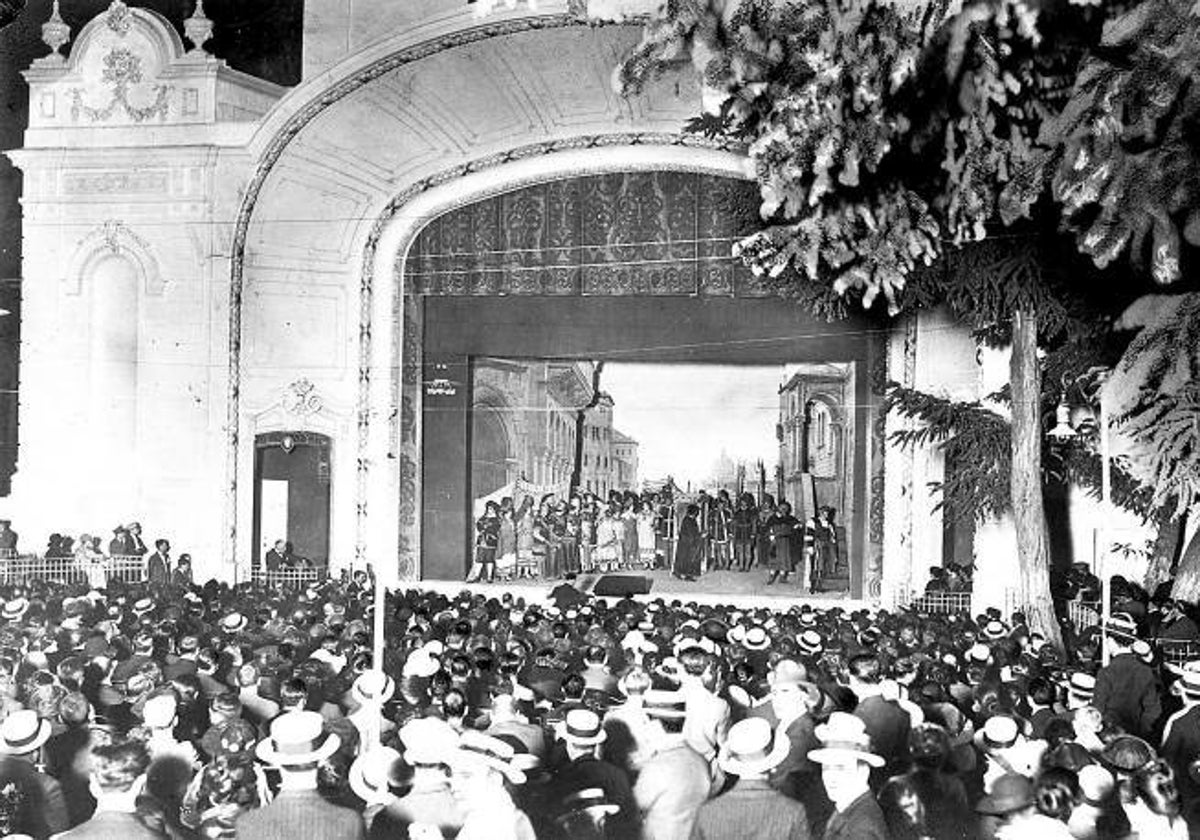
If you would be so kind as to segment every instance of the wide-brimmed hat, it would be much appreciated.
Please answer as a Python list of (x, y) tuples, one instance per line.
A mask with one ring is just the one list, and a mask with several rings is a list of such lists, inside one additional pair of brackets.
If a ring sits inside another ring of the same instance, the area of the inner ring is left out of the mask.
[(152, 612), (155, 608), (155, 601), (149, 597), (145, 597), (136, 601), (132, 607), (132, 612), (137, 616), (141, 616)]
[(459, 739), (458, 748), (445, 757), (450, 766), (473, 765), (483, 765), (501, 773), (513, 784), (523, 784), (526, 780), (525, 773), (514, 764), (516, 752), (512, 745), (501, 739), (473, 730), (464, 730)]
[(579, 746), (591, 746), (601, 744), (606, 740), (607, 735), (603, 728), (601, 719), (595, 712), (588, 709), (575, 709), (568, 712), (564, 719), (557, 728), (557, 734), (564, 741)]
[(1024, 776), (1014, 773), (1007, 773), (994, 780), (990, 793), (978, 801), (975, 810), (979, 813), (998, 816), (1022, 810), (1033, 805), (1035, 801), (1035, 797), (1032, 782)]
[(1188, 662), (1179, 672), (1179, 678), (1176, 683), (1177, 689), (1191, 699), (1200, 699), (1200, 662)]
[(771, 641), (767, 631), (761, 626), (756, 625), (746, 630), (744, 639), (740, 643), (748, 650), (764, 650), (770, 647)]
[(329, 757), (340, 747), (340, 739), (336, 734), (324, 732), (324, 721), (320, 713), (309, 711), (289, 711), (275, 718), (271, 723), (268, 737), (259, 743), (255, 751), (259, 759), (271, 765), (283, 767), (315, 763)]
[(987, 719), (984, 725), (974, 736), (974, 743), (980, 749), (986, 752), (1003, 750), (1013, 747), (1017, 742), (1020, 736), (1020, 729), (1016, 720), (1008, 715), (995, 715)]
[(458, 736), (454, 729), (445, 721), (438, 718), (416, 718), (404, 724), (400, 729), (398, 734), (404, 750), (404, 757), (407, 762), (414, 765), (433, 765), (445, 763), (448, 755), (458, 747)]
[(362, 673), (355, 680), (351, 689), (351, 695), (359, 704), (386, 703), (394, 694), (396, 685), (391, 677), (380, 671), (370, 670)]
[(1152, 746), (1141, 738), (1131, 735), (1119, 735), (1107, 744), (1099, 755), (1100, 763), (1114, 773), (1132, 774), (1143, 768), (1158, 756)]
[(367, 751), (355, 760), (348, 771), (348, 783), (353, 792), (368, 805), (385, 804), (393, 798), (390, 788), (400, 786), (404, 780), (396, 773), (396, 769), (403, 766), (401, 756), (396, 750), (386, 747), (377, 747)]
[(768, 674), (768, 684), (772, 688), (796, 687), (806, 695), (810, 707), (816, 708), (821, 705), (822, 694), (819, 688), (808, 679), (808, 672), (804, 665), (791, 659), (782, 659), (776, 663)]
[(765, 773), (781, 764), (787, 757), (791, 745), (786, 737), (777, 737), (766, 719), (754, 716), (738, 722), (730, 728), (725, 744), (718, 758), (718, 764), (726, 773), (739, 776)]
[(823, 764), (829, 763), (840, 764), (849, 759), (860, 761), (877, 768), (884, 766), (884, 759), (871, 751), (871, 742), (863, 720), (851, 714), (843, 712), (833, 712), (826, 723), (816, 727), (815, 734), (822, 746), (809, 752), (808, 759)]
[(51, 735), (51, 727), (49, 722), (41, 718), (33, 710), (18, 710), (9, 714), (0, 725), (0, 754), (23, 755), (34, 751), (44, 745)]
[(1008, 635), (1009, 629), (1003, 622), (997, 620), (993, 620), (986, 623), (982, 629), (981, 634), (983, 637), (991, 641), (997, 641), (1004, 638)]
[(0, 611), (0, 616), (7, 621), (16, 621), (23, 617), (29, 608), (30, 602), (25, 597), (19, 597), (6, 601)]

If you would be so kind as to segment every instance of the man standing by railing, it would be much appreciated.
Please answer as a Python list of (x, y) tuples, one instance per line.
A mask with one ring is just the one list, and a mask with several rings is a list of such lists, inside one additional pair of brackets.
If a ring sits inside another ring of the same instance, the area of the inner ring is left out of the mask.
[(158, 539), (155, 543), (156, 550), (147, 560), (146, 569), (147, 581), (152, 585), (164, 585), (170, 582), (170, 572), (169, 559), (170, 545), (167, 539)]
[(16, 556), (17, 548), (18, 534), (11, 529), (11, 521), (6, 519), (0, 519), (0, 558), (11, 558)]

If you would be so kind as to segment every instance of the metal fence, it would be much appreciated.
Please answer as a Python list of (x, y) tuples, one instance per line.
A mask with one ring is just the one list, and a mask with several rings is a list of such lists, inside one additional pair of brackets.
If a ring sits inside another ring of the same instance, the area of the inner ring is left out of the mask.
[(64, 558), (47, 558), (27, 555), (0, 557), (0, 583), (6, 584), (25, 583), (36, 579), (67, 583), (86, 583), (94, 587), (100, 588), (112, 582), (133, 583), (145, 580), (145, 560), (139, 556), (124, 556), (102, 557), (92, 561), (78, 560), (74, 557)]
[(908, 600), (907, 606), (921, 615), (939, 615), (970, 614), (972, 609), (972, 592), (925, 592)]
[(1066, 602), (1067, 615), (1076, 631), (1081, 632), (1090, 628), (1100, 626), (1102, 619), (1102, 604), (1098, 601), (1081, 601), (1074, 600)]

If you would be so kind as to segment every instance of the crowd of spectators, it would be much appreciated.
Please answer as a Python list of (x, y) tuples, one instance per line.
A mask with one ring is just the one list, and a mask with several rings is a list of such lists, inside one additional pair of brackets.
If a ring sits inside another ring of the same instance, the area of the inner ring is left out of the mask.
[(1200, 663), (1164, 665), (1146, 635), (1197, 636), (1188, 606), (1118, 585), (1119, 607), (1105, 632), (1068, 633), (1062, 649), (1029, 631), (1022, 615), (939, 616), (794, 605), (772, 611), (651, 599), (599, 600), (562, 584), (542, 603), (464, 592), (454, 597), (415, 589), (388, 595), (382, 668), (372, 660), (373, 587), (362, 573), (300, 589), (257, 585), (112, 585), (106, 589), (36, 582), (0, 589), (0, 835), (38, 837), (452, 838), (648, 838), (1167, 838), (1200, 837)]

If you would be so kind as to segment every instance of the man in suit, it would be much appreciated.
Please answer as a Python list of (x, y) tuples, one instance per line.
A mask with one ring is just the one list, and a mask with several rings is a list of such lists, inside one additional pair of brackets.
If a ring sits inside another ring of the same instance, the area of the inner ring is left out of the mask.
[(18, 536), (16, 532), (11, 529), (11, 521), (6, 519), (0, 519), (0, 555), (7, 555), (11, 556), (16, 554)]
[(67, 840), (105, 840), (118, 837), (124, 840), (155, 840), (170, 836), (153, 828), (139, 817), (137, 802), (142, 793), (151, 759), (148, 749), (142, 742), (130, 739), (95, 747), (91, 752), (89, 764), (91, 769), (92, 787), (97, 799), (96, 811), (91, 818), (74, 829), (58, 836)]
[(1131, 650), (1137, 639), (1137, 625), (1128, 613), (1114, 613), (1109, 620), (1104, 641), (1110, 652), (1109, 663), (1097, 672), (1092, 705), (1100, 711), (1105, 720), (1140, 738), (1152, 740), (1154, 730), (1162, 711), (1159, 685), (1155, 672)]
[(767, 775), (787, 757), (788, 745), (782, 738), (776, 737), (767, 721), (761, 718), (747, 718), (731, 727), (719, 763), (720, 769), (738, 780), (728, 791), (700, 805), (691, 835), (692, 840), (807, 840), (810, 836), (808, 817), (802, 804), (786, 797), (771, 787), (767, 780)]
[(586, 709), (575, 709), (568, 712), (557, 732), (564, 744), (568, 763), (553, 770), (554, 783), (548, 801), (552, 803), (564, 803), (573, 795), (589, 789), (601, 789), (606, 800), (618, 807), (617, 813), (611, 815), (606, 823), (606, 836), (613, 838), (639, 837), (637, 805), (627, 776), (619, 767), (599, 758), (599, 747), (607, 739), (600, 717), (593, 711)]
[(133, 556), (144, 556), (148, 550), (141, 536), (142, 530), (141, 526), (139, 522), (133, 521), (125, 527), (132, 545), (129, 554)]
[(147, 564), (147, 580), (152, 585), (166, 585), (170, 580), (169, 554), (170, 550), (169, 540), (159, 538), (155, 543), (155, 552), (148, 557)]
[(37, 804), (35, 819), (41, 823), (37, 828), (48, 834), (64, 831), (69, 827), (69, 813), (61, 785), (57, 780), (36, 768), (43, 747), (51, 736), (51, 725), (45, 720), (41, 720), (33, 710), (25, 709), (11, 712), (0, 725), (0, 774), (6, 779), (22, 780)]
[(641, 814), (643, 840), (688, 840), (701, 805), (708, 799), (711, 783), (709, 764), (687, 744), (682, 734), (686, 703), (680, 692), (648, 691), (643, 696), (643, 709), (649, 721), (644, 737), (652, 753), (642, 764), (634, 789), (634, 796)]
[(272, 572), (292, 567), (292, 560), (287, 550), (287, 544), (285, 540), (280, 539), (275, 542), (273, 546), (266, 554), (264, 558), (264, 564), (267, 571)]
[(883, 698), (882, 667), (877, 657), (870, 654), (860, 654), (849, 661), (850, 688), (859, 700), (853, 714), (863, 721), (876, 754), (884, 759), (884, 765), (871, 769), (871, 789), (878, 791), (889, 777), (904, 771), (908, 761), (908, 745), (911, 717), (896, 701)]
[(1182, 708), (1166, 720), (1160, 754), (1172, 767), (1183, 807), (1184, 815), (1191, 824), (1200, 806), (1200, 787), (1189, 772), (1189, 766), (1200, 753), (1200, 663), (1189, 663), (1171, 689), (1182, 701)]
[(134, 554), (135, 546), (133, 541), (125, 526), (119, 525), (114, 530), (114, 538), (109, 542), (108, 552), (110, 556), (130, 556)]
[(337, 735), (325, 732), (321, 715), (310, 711), (293, 711), (279, 716), (271, 724), (269, 737), (259, 743), (255, 753), (263, 762), (280, 770), (282, 780), (279, 794), (269, 805), (243, 813), (236, 821), (237, 837), (259, 840), (295, 840), (302, 837), (319, 837), (325, 840), (365, 840), (365, 826), (360, 813), (327, 802), (317, 790), (317, 765), (338, 750), (341, 741)]
[(824, 840), (889, 840), (890, 836), (882, 811), (876, 801), (869, 783), (871, 772), (884, 766), (884, 759), (871, 751), (871, 742), (865, 724), (857, 716), (835, 711), (826, 724), (816, 727), (816, 734), (823, 746), (809, 753), (809, 758), (822, 766), (822, 778), (828, 797), (834, 803), (835, 812), (828, 822), (823, 836)]

